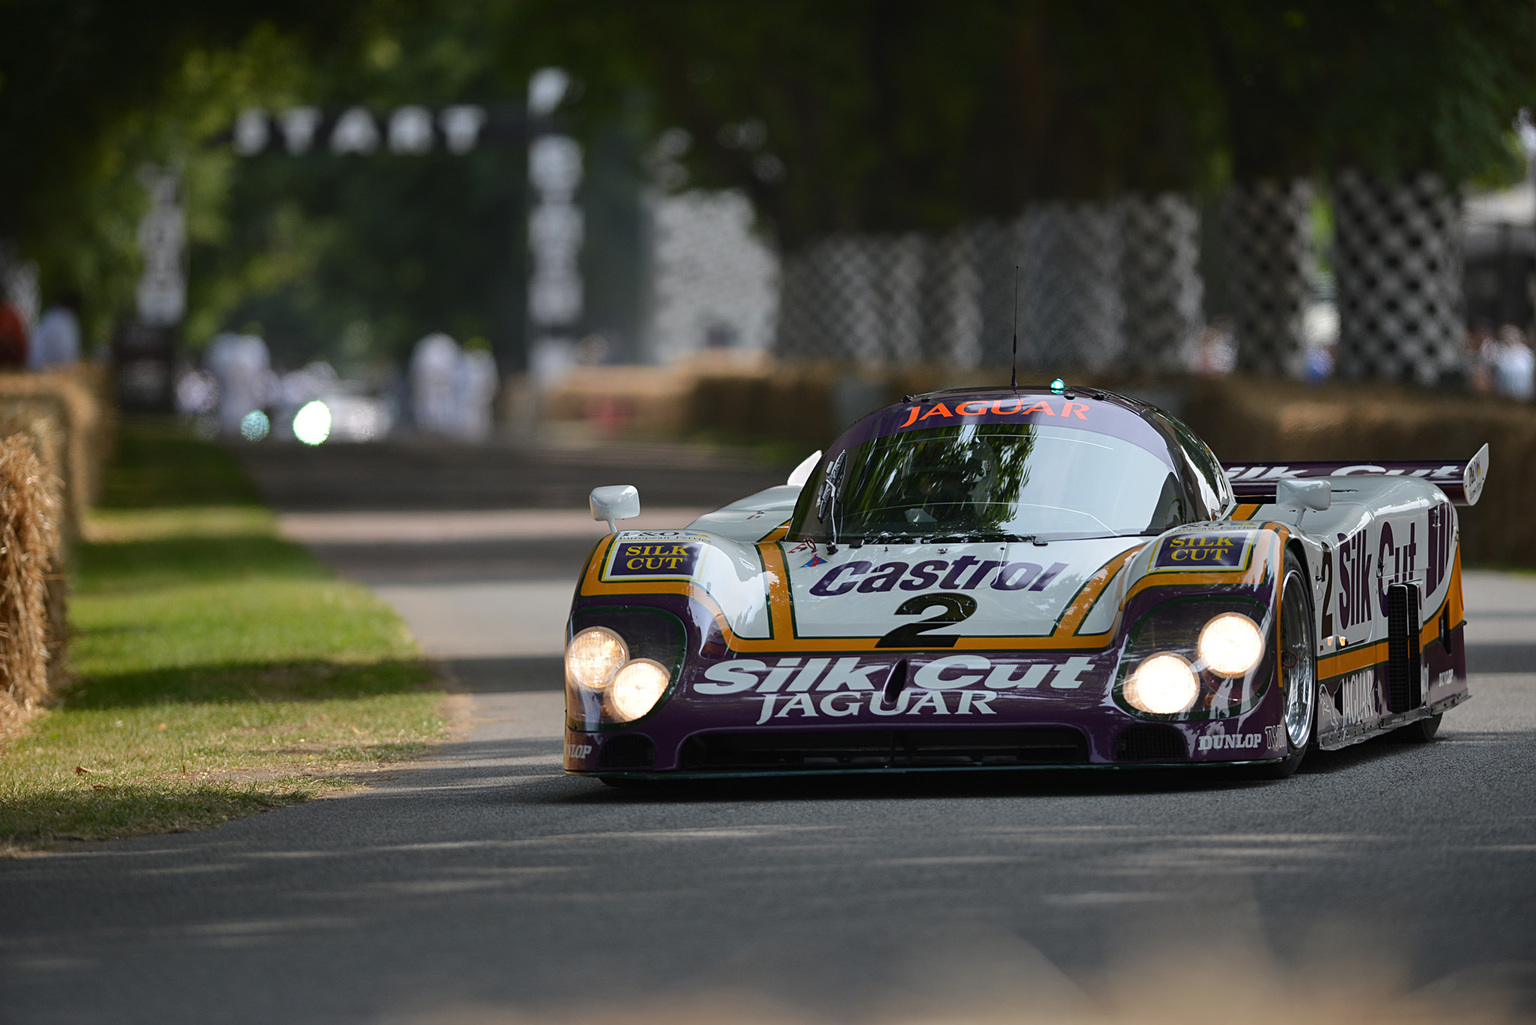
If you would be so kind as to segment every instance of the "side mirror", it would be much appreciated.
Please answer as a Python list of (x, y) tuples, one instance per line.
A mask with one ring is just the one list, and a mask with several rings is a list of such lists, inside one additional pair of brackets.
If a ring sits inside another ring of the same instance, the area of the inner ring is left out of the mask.
[(597, 521), (606, 521), (612, 533), (617, 531), (615, 521), (637, 517), (640, 513), (640, 502), (637, 488), (631, 485), (617, 485), (593, 488), (588, 499), (592, 518)]
[(1304, 480), (1298, 479), (1282, 479), (1277, 483), (1276, 494), (1276, 504), (1285, 507), (1297, 508), (1303, 515), (1305, 510), (1323, 511), (1331, 507), (1331, 483), (1325, 479)]

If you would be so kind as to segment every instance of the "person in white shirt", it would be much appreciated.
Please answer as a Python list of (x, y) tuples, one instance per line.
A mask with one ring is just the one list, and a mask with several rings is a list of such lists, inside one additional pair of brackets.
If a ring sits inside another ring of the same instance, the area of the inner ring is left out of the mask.
[(81, 355), (81, 342), (79, 321), (77, 315), (78, 301), (72, 295), (45, 312), (39, 320), (32, 334), (27, 356), (28, 369), (36, 371), (77, 362)]

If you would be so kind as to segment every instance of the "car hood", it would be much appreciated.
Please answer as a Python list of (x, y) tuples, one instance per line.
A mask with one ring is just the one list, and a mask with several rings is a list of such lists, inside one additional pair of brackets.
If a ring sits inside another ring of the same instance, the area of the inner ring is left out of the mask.
[(1074, 633), (1097, 633), (1109, 628), (1117, 612), (1124, 574), (1115, 571), (1148, 539), (1119, 537), (1052, 541), (1047, 544), (1012, 542), (840, 545), (833, 552), (810, 542), (780, 542), (798, 638), (883, 637), (889, 646), (943, 646), (950, 637), (1045, 637), (1065, 625)]

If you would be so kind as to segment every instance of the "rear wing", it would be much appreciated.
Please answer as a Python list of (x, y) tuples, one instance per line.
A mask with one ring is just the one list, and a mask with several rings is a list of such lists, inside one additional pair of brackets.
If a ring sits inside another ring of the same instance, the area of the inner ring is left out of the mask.
[(1489, 450), (1486, 444), (1471, 459), (1462, 461), (1386, 461), (1371, 463), (1318, 462), (1223, 464), (1223, 468), (1238, 499), (1274, 499), (1279, 480), (1359, 475), (1408, 476), (1421, 478), (1439, 487), (1455, 505), (1474, 506), (1480, 497), (1488, 470)]

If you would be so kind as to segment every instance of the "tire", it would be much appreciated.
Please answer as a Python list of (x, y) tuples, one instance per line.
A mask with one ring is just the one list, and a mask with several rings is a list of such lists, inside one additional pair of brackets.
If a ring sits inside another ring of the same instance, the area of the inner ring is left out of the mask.
[(1437, 733), (1443, 717), (1443, 712), (1413, 722), (1395, 730), (1390, 735), (1393, 739), (1406, 743), (1427, 743), (1433, 740)]
[(1282, 724), (1285, 728), (1288, 752), (1284, 758), (1264, 767), (1263, 775), (1269, 778), (1284, 778), (1294, 774), (1311, 748), (1315, 746), (1318, 692), (1315, 629), (1310, 582), (1300, 560), (1288, 550), (1285, 557), (1278, 626), (1280, 673), (1278, 682), (1284, 699)]

